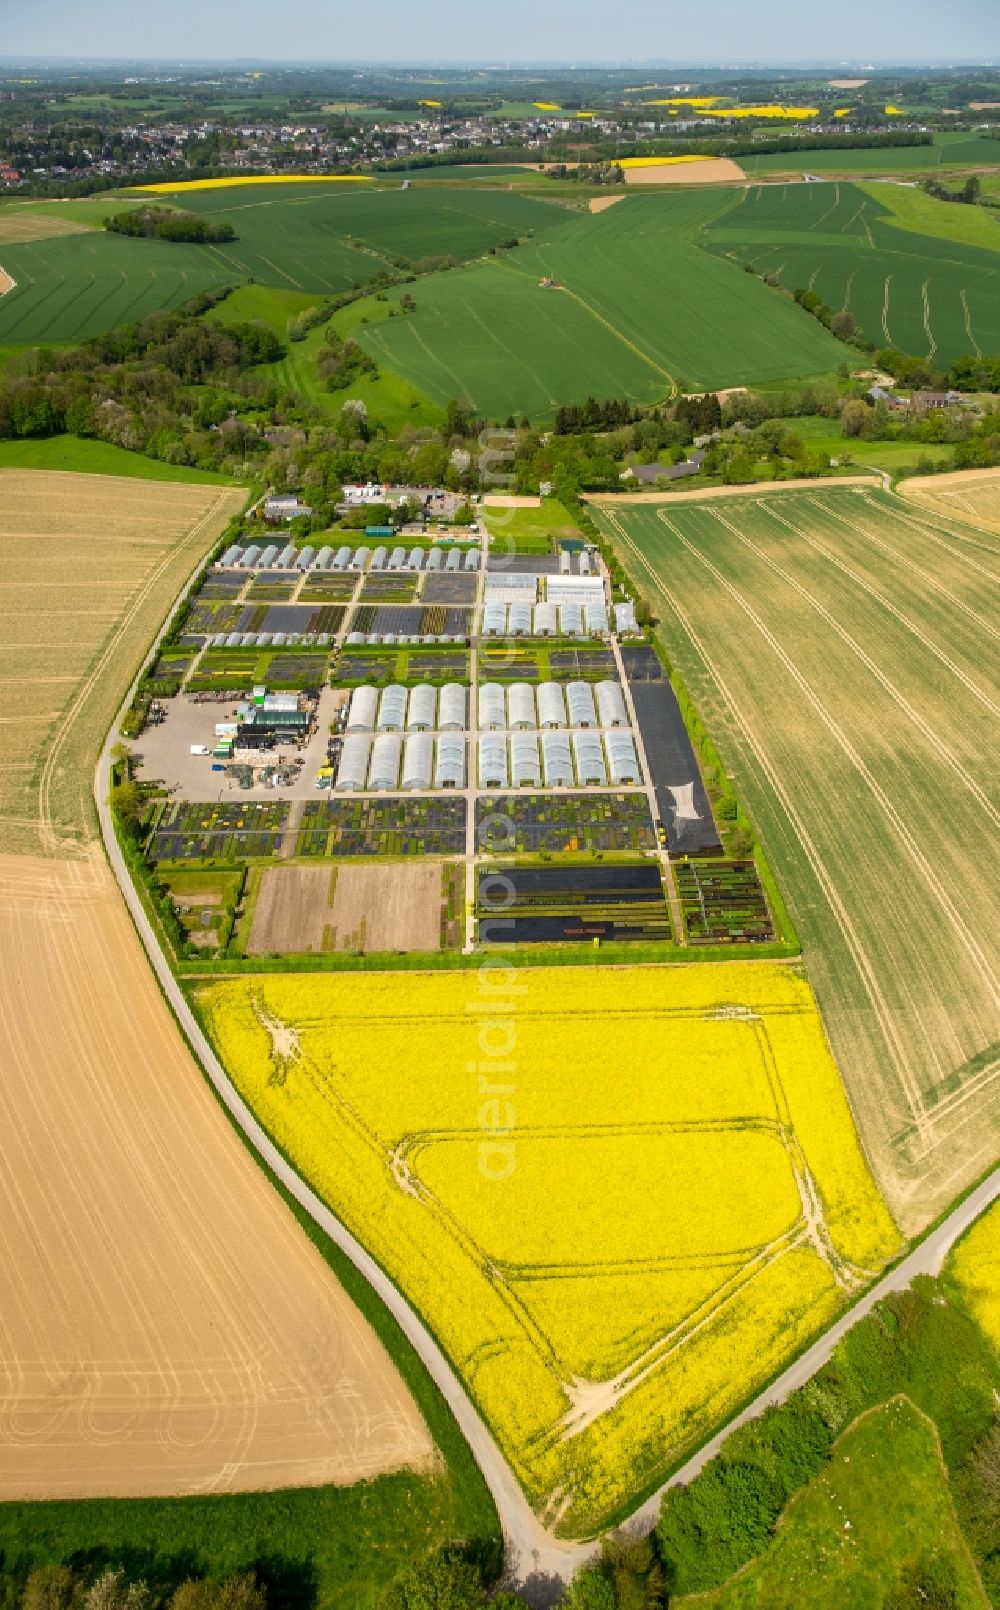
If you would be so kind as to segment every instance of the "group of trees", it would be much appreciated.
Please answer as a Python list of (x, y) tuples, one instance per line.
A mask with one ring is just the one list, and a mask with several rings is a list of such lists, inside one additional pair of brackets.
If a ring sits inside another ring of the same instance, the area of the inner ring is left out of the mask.
[(9, 1610), (268, 1610), (266, 1592), (252, 1572), (238, 1573), (219, 1581), (201, 1577), (189, 1577), (173, 1588), (154, 1590), (143, 1578), (130, 1577), (122, 1566), (109, 1567), (95, 1574), (62, 1562), (36, 1566), (24, 1575), (6, 1576), (4, 1583)]
[(146, 206), (110, 215), (104, 219), (104, 230), (128, 236), (162, 241), (211, 244), (230, 242), (237, 239), (235, 231), (229, 222), (212, 220), (191, 212), (158, 206)]
[(607, 431), (629, 423), (638, 418), (641, 412), (637, 406), (626, 398), (598, 400), (591, 396), (581, 405), (563, 405), (556, 410), (554, 428), (556, 434), (564, 435), (589, 431)]

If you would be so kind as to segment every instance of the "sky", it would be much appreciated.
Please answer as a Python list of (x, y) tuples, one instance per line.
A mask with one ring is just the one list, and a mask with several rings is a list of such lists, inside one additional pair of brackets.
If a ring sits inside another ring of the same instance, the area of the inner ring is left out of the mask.
[(610, 9), (585, 0), (508, 0), (488, 7), (455, 0), (296, 0), (290, 5), (263, 0), (45, 0), (0, 0), (0, 58), (23, 56), (196, 60), (264, 59), (324, 62), (540, 62), (622, 64), (647, 60), (724, 64), (802, 61), (943, 62), (1000, 61), (1000, 0), (825, 0), (716, 0), (697, 6), (686, 0), (622, 0)]

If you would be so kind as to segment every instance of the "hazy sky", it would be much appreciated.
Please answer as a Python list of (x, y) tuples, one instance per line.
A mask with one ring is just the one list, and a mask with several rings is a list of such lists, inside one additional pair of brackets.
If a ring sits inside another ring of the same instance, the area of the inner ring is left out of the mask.
[(300, 61), (505, 61), (622, 62), (655, 59), (712, 63), (843, 59), (962, 62), (1000, 58), (1000, 0), (821, 0), (714, 0), (695, 6), (688, 0), (622, 0), (612, 8), (583, 0), (508, 0), (487, 7), (463, 0), (227, 0), (45, 0), (0, 0), (0, 55), (152, 57), (188, 60), (256, 57)]

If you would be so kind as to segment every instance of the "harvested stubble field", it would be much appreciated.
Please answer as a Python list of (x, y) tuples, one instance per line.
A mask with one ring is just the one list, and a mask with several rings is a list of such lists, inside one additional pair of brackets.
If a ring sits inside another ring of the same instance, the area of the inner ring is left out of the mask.
[(53, 472), (0, 470), (0, 735), (5, 762), (0, 773), (0, 852), (66, 855), (79, 851), (91, 834), (93, 815), (91, 779), (95, 758), (124, 688), (187, 576), (245, 495), (238, 489), (168, 484)]
[(943, 516), (956, 535), (964, 529), (965, 541), (971, 552), (979, 547), (987, 558), (995, 554), (998, 548), (992, 534), (1000, 534), (1000, 470), (957, 472), (926, 478), (916, 478), (899, 483), (898, 491), (914, 505), (914, 510)]
[(96, 849), (74, 862), (28, 856), (0, 858), (0, 1037), (5, 1047), (0, 1098), (0, 1200), (5, 1296), (0, 1324), (4, 1368), (0, 1380), (0, 1499), (173, 1494), (349, 1482), (434, 1458), (427, 1429), (388, 1356), (235, 1135), (195, 1068), (157, 989), (109, 871)]
[(656, 1479), (818, 1331), (898, 1245), (898, 1236), (867, 1172), (810, 989), (792, 969), (765, 964), (632, 969), (625, 992), (617, 969), (566, 969), (555, 992), (546, 970), (519, 970), (513, 999), (497, 998), (504, 980), (463, 973), (256, 976), (197, 986), (199, 1008), (236, 1085), (293, 1163), (384, 1265), (442, 1341), (541, 1515), (566, 1535), (591, 1532)]
[(982, 529), (866, 488), (817, 489), (715, 502), (597, 511), (638, 583), (660, 615), (666, 644), (750, 809), (790, 907), (868, 1155), (897, 1218), (909, 1232), (924, 1226), (995, 1158), (1000, 1130), (997, 959), (1000, 913), (990, 851), (1000, 819), (992, 795), (998, 746), (996, 587), (1000, 541)]

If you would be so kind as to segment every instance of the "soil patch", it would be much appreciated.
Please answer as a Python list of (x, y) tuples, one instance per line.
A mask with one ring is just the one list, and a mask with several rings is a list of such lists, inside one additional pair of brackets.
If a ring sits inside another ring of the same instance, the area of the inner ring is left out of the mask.
[(328, 941), (328, 932), (332, 919), (332, 907), (338, 872), (329, 866), (317, 867), (278, 867), (264, 870), (246, 950), (248, 955), (299, 953), (334, 948)]
[(14, 289), (16, 283), (10, 275), (0, 266), (0, 296), (5, 294)]
[(611, 508), (628, 504), (647, 504), (701, 501), (737, 497), (758, 497), (793, 490), (816, 490), (820, 486), (871, 486), (880, 487), (882, 483), (879, 477), (868, 475), (837, 478), (836, 482), (819, 483), (814, 479), (792, 480), (743, 486), (714, 487), (680, 492), (662, 491), (632, 494), (612, 493), (593, 493), (584, 495), (584, 502)]
[(593, 214), (601, 213), (626, 197), (620, 194), (605, 196), (592, 198), (589, 203), (589, 211)]
[(626, 186), (646, 185), (741, 184), (746, 183), (746, 174), (736, 162), (728, 158), (716, 158), (698, 162), (667, 163), (624, 169)]
[(334, 930), (333, 949), (360, 949), (368, 952), (393, 950), (437, 951), (441, 945), (442, 871), (441, 863), (422, 861), (413, 865), (353, 866), (339, 868), (331, 920)]
[(15, 207), (0, 209), (0, 244), (26, 243), (62, 236), (95, 233), (86, 224), (56, 215), (19, 209)]

